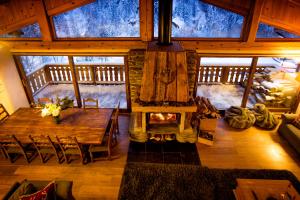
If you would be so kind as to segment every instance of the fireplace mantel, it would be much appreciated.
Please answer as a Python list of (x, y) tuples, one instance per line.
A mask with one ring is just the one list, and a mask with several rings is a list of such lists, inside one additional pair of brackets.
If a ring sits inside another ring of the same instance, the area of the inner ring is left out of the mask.
[(151, 112), (157, 112), (170, 113), (174, 113), (191, 112), (196, 112), (197, 108), (196, 106), (161, 106), (142, 106), (138, 104), (134, 103), (133, 105), (132, 103), (132, 112), (142, 112), (146, 113)]

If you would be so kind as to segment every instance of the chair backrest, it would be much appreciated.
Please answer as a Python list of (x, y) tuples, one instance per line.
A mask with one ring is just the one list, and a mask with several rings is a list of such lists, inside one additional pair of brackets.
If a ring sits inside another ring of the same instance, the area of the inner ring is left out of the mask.
[(112, 121), (109, 131), (107, 143), (106, 145), (108, 146), (108, 151), (111, 151), (112, 147), (116, 144), (112, 143), (114, 142), (113, 137), (115, 131), (116, 125), (115, 121)]
[(98, 99), (89, 98), (85, 98), (84, 100), (83, 98), (83, 105), (84, 109), (89, 108), (98, 108)]
[(61, 149), (64, 151), (68, 149), (77, 149), (81, 151), (81, 149), (77, 139), (75, 136), (60, 137), (56, 136), (57, 141)]
[(5, 150), (9, 148), (17, 148), (21, 150), (19, 151), (24, 151), (24, 148), (20, 141), (17, 139), (15, 135), (1, 135), (0, 137), (0, 141), (1, 147)]
[(1, 103), (0, 106), (0, 122), (4, 121), (5, 120), (9, 117), (9, 113), (8, 113), (5, 108)]
[[(120, 107), (120, 100), (117, 105), (117, 106), (114, 116), (114, 120), (117, 121), (118, 119)], [(117, 122), (116, 123), (117, 125)]]
[(44, 105), (48, 103), (53, 103), (53, 99), (52, 98), (44, 97), (42, 98), (38, 98), (38, 104), (40, 105)]
[(51, 137), (43, 135), (37, 136), (35, 136), (29, 135), (29, 137), (33, 143), (37, 150), (48, 148), (53, 148), (55, 151), (55, 147), (54, 144), (50, 138)]

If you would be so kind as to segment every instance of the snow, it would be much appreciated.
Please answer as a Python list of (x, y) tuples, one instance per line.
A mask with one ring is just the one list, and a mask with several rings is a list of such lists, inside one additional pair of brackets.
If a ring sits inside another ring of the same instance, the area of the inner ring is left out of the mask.
[(59, 15), (53, 17), (53, 19), (56, 35), (59, 38), (80, 38), (85, 37), (89, 38), (106, 37), (139, 37), (140, 35), (139, 3), (139, 0), (96, 0), (95, 2), (75, 9)]
[(262, 23), (260, 23), (259, 26), (256, 37), (259, 38), (300, 38), (300, 36), (299, 35), (295, 35), (286, 31), (282, 30), (266, 24)]
[[(61, 65), (68, 64), (68, 57), (66, 56), (21, 56), (21, 61), (23, 65), (24, 70), (26, 74), (27, 75), (43, 67), (48, 64), (54, 64)], [(77, 57), (79, 56), (75, 57), (74, 58), (74, 63), (77, 64), (110, 64), (123, 65), (124, 63), (124, 57), (117, 56), (113, 57), (104, 56), (98, 57), (100, 56), (83, 56)]]
[(0, 35), (0, 38), (41, 38), (41, 34), (39, 25), (38, 23), (34, 23), (34, 24), (26, 26), (16, 31), (10, 32), (12, 33), (4, 34)]
[[(191, 37), (214, 38), (240, 38), (241, 33), (243, 24), (244, 17), (240, 15), (234, 13), (220, 8), (203, 2), (200, 0), (173, 0), (172, 33), (172, 37)], [(158, 0), (154, 0), (154, 36), (157, 37), (158, 35)]]

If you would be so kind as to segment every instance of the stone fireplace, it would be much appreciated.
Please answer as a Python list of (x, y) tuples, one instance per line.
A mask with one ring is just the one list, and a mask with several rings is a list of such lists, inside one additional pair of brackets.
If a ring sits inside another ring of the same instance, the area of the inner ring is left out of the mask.
[(144, 142), (156, 135), (160, 135), (162, 142), (166, 138), (173, 138), (180, 142), (197, 142), (197, 137), (196, 133), (192, 128), (190, 124), (192, 113), (197, 111), (193, 101), (193, 96), (195, 87), (197, 56), (196, 52), (183, 50), (179, 44), (165, 47), (156, 45), (156, 43), (149, 43), (148, 47), (146, 51), (137, 50), (129, 52), (129, 78), (132, 108), (130, 127), (129, 131), (131, 140), (140, 142)]

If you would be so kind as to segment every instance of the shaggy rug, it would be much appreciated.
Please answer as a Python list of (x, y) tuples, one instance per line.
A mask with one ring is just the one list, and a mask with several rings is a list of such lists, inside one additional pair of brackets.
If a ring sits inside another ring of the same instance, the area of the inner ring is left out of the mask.
[(291, 181), (298, 192), (300, 191), (300, 183), (297, 179), (291, 172), (284, 170), (265, 170), (243, 169), (211, 169), (194, 165), (155, 164), (149, 163), (128, 163), (125, 168), (119, 193), (119, 199), (123, 199), (134, 200), (138, 199), (153, 200), (163, 200), (168, 199), (187, 200), (215, 200), (230, 200), (235, 198), (232, 190), (236, 188), (236, 178), (271, 179), (277, 179), (279, 180), (286, 179)]
[(197, 165), (201, 165), (196, 144), (192, 143), (182, 143), (175, 141), (170, 141), (159, 143), (155, 143), (150, 141), (143, 143), (133, 142), (131, 141), (129, 145), (128, 155), (127, 159), (127, 163), (135, 162), (148, 163), (182, 164)]

